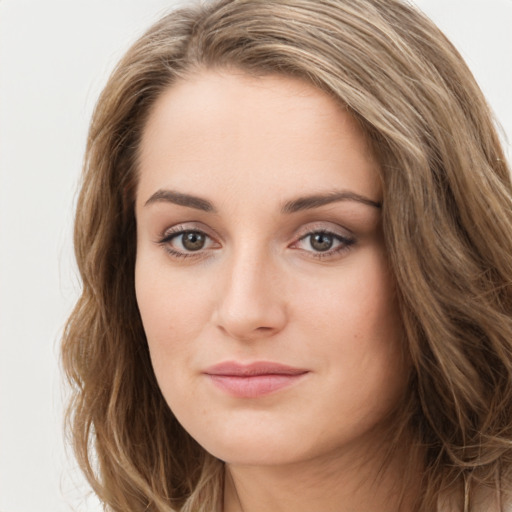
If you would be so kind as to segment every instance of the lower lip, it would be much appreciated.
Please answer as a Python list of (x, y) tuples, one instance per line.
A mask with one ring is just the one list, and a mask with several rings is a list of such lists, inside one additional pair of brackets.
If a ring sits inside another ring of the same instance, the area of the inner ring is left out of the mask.
[(208, 375), (215, 386), (233, 396), (241, 398), (255, 398), (273, 393), (288, 387), (296, 383), (306, 375), (305, 373), (291, 375), (285, 374), (271, 374), (244, 376), (220, 375)]

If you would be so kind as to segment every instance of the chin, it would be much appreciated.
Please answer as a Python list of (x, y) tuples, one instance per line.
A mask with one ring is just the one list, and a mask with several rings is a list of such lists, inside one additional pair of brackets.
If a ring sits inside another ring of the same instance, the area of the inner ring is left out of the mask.
[(282, 466), (297, 463), (307, 458), (301, 453), (297, 451), (297, 446), (289, 450), (285, 447), (281, 446), (275, 450), (274, 446), (267, 444), (263, 444), (257, 445), (253, 442), (250, 446), (245, 443), (237, 443), (228, 445), (216, 445), (213, 450), (206, 450), (211, 454), (217, 458), (230, 465), (237, 466)]
[(277, 432), (262, 428), (256, 428), (242, 430), (227, 427), (217, 432), (211, 429), (206, 433), (193, 436), (198, 443), (213, 456), (229, 464), (238, 465), (262, 466), (288, 464), (297, 462), (306, 456), (304, 452), (305, 447), (296, 436), (285, 435), (281, 432)]
[(265, 428), (256, 428), (241, 430), (237, 428), (223, 428), (221, 432), (211, 430), (204, 436), (199, 435), (195, 438), (203, 448), (215, 457), (231, 465), (250, 466), (283, 466), (300, 463), (317, 458), (330, 457), (345, 440), (325, 438), (320, 441), (317, 435), (296, 430)]

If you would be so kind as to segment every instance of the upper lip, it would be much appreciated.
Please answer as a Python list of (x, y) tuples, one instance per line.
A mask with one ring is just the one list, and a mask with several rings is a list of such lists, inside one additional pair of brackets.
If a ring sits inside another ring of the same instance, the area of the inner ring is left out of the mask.
[(261, 361), (245, 364), (240, 363), (233, 361), (226, 361), (212, 366), (206, 369), (204, 373), (209, 375), (246, 377), (264, 375), (290, 375), (290, 376), (303, 374), (308, 372), (308, 370), (294, 367), (275, 362)]

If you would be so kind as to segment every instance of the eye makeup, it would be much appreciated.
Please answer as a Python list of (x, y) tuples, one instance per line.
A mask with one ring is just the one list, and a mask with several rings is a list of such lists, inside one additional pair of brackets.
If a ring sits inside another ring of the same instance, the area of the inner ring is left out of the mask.
[[(356, 244), (356, 238), (350, 231), (329, 223), (306, 224), (294, 232), (292, 241), (285, 246), (289, 249), (296, 250), (309, 257), (323, 260), (336, 258), (341, 256)], [(182, 223), (167, 229), (156, 241), (172, 258), (180, 259), (187, 258), (194, 258), (198, 259), (208, 257), (215, 250), (222, 249), (222, 244), (203, 228), (194, 223)]]

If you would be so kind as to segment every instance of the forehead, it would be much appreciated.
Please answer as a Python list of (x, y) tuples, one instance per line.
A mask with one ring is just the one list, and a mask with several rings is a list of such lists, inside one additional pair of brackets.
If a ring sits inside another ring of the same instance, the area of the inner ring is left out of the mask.
[(185, 188), (204, 193), (213, 193), (219, 186), (223, 191), (227, 185), (253, 191), (268, 189), (283, 194), (321, 191), (326, 188), (351, 188), (356, 192), (378, 200), (381, 194), (378, 167), (359, 126), (346, 109), (325, 93), (303, 81), (285, 76), (250, 77), (240, 72), (228, 71), (204, 71), (175, 84), (165, 91), (156, 102), (144, 129), (139, 158), (140, 168), (139, 195), (147, 195), (162, 187)]

